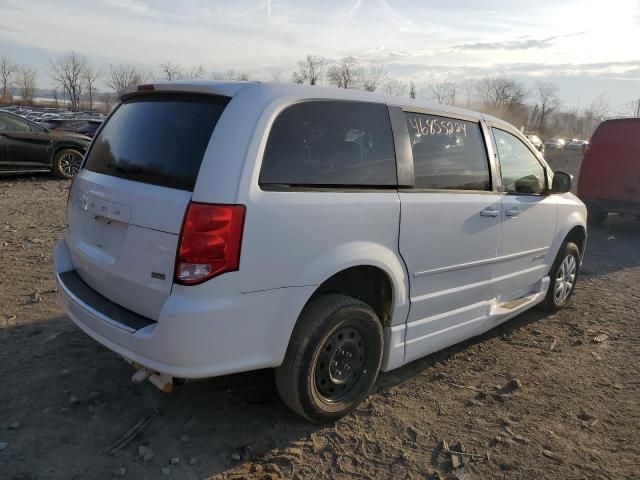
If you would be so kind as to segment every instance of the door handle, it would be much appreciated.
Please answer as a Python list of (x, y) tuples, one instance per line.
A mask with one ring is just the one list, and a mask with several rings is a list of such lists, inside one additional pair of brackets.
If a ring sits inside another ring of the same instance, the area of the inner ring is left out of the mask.
[(518, 216), (521, 212), (518, 208), (512, 208), (505, 211), (505, 215), (510, 217), (514, 217)]
[(482, 210), (480, 213), (481, 216), (488, 217), (498, 217), (501, 211), (492, 209), (487, 208), (487, 209)]

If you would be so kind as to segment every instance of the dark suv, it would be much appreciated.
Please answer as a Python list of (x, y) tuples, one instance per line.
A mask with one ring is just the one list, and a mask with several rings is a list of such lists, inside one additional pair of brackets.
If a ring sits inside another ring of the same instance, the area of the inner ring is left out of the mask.
[(83, 135), (63, 132), (53, 132), (19, 116), (5, 111), (0, 111), (0, 174), (9, 173), (29, 173), (50, 171), (60, 178), (72, 178), (77, 174), (82, 163), (83, 156), (89, 144), (91, 139)]

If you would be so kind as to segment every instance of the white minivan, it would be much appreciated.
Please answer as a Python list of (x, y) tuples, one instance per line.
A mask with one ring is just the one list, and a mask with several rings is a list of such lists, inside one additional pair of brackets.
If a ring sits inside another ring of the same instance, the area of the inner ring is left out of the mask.
[(499, 119), (461, 109), (375, 93), (297, 85), (242, 82), (174, 82), (140, 86), (125, 95), (96, 135), (70, 191), (65, 235), (55, 248), (55, 267), (60, 299), (69, 317), (86, 333), (135, 365), (134, 381), (150, 380), (165, 391), (186, 380), (272, 367), (283, 402), (300, 415), (316, 422), (331, 421), (351, 411), (368, 394), (378, 375), (490, 329), (537, 304), (551, 311), (564, 307), (573, 292), (586, 242), (586, 207), (570, 192), (571, 176), (561, 172), (553, 173), (540, 155), (517, 129)]

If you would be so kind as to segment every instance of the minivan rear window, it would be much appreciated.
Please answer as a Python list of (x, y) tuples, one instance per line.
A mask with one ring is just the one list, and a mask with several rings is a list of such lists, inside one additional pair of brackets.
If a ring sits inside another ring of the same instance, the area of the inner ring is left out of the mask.
[(394, 145), (388, 110), (384, 104), (343, 101), (322, 101), (318, 100), (295, 104), (282, 112), (276, 119), (270, 132), (265, 150), (259, 182), (263, 188), (296, 187), (318, 187), (322, 188), (337, 187), (395, 187), (397, 182)]
[(130, 98), (124, 101), (110, 117), (98, 134), (88, 154), (85, 168), (91, 171), (145, 183), (192, 191), (196, 180), (205, 151), (217, 122), (229, 100), (225, 97), (198, 94), (154, 93)]

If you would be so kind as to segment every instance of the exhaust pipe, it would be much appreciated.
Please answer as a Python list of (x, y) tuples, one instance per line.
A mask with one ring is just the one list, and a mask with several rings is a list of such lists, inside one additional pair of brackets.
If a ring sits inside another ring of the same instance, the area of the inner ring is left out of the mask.
[(148, 380), (155, 386), (164, 393), (172, 393), (174, 388), (173, 376), (152, 371), (130, 360), (125, 358), (126, 361), (131, 364), (136, 370), (131, 379), (132, 383), (139, 384), (147, 380)]

